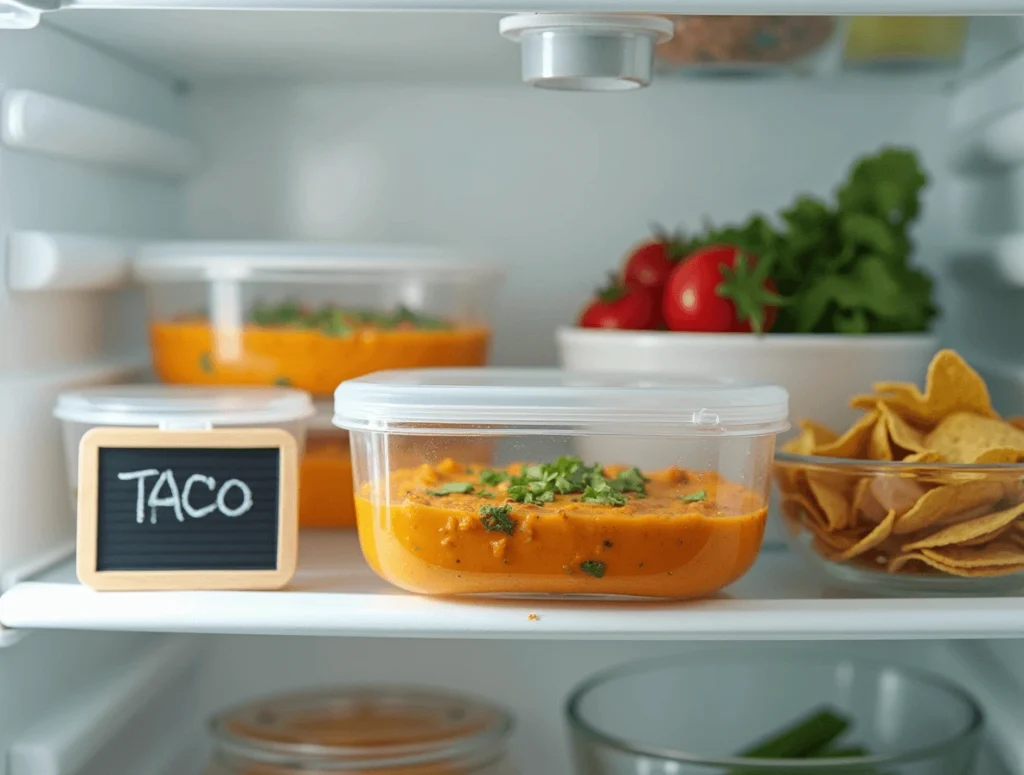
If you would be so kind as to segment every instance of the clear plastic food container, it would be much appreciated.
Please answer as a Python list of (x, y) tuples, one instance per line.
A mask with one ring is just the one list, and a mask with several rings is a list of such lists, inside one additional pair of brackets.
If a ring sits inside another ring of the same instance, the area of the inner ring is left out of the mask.
[(333, 405), (329, 402), (317, 404), (315, 416), (311, 420), (307, 429), (305, 453), (300, 463), (299, 524), (301, 528), (355, 528), (356, 521), (353, 494), (353, 475), (348, 433), (332, 425)]
[(200, 385), (276, 385), (300, 388), (328, 398), (339, 382), (378, 370), (430, 366), (474, 366), (486, 363), (490, 338), (490, 318), (502, 273), (485, 265), (459, 260), (442, 251), (406, 248), (227, 243), (165, 243), (145, 248), (135, 268), (136, 277), (147, 285), (149, 332), (154, 370), (164, 382)]
[[(418, 370), (379, 373), (341, 384), (336, 392), (334, 423), (349, 430), (353, 453), (358, 530), (364, 554), (376, 573), (403, 589), (425, 594), (571, 594), (683, 598), (707, 595), (738, 579), (753, 564), (762, 540), (775, 436), (787, 428), (787, 393), (782, 387), (700, 377), (578, 373), (490, 368)], [(580, 450), (598, 439), (608, 458), (580, 460)], [(651, 450), (641, 471), (628, 455), (646, 444)]]
[(429, 690), (377, 687), (354, 687), (272, 696), (225, 711), (210, 721), (215, 749), (206, 775), (325, 775), (336, 772), (351, 775), (517, 775), (505, 749), (513, 724), (511, 716), (500, 708), (467, 698)]
[(645, 661), (608, 670), (590, 679), (572, 694), (567, 707), (578, 775), (890, 775), (963, 775), (973, 772), (983, 730), (983, 713), (974, 700), (962, 689), (944, 678), (893, 665), (834, 656), (787, 652), (766, 653), (760, 646), (759, 651), (728, 649)]
[(150, 385), (114, 385), (66, 392), (59, 395), (54, 414), (63, 424), (64, 445), (72, 504), (77, 504), (77, 486), (79, 447), (82, 437), (92, 428), (109, 426), (178, 429), (207, 429), (229, 427), (276, 427), (287, 431), (295, 437), (301, 454), (305, 441), (306, 423), (314, 411), (312, 400), (306, 392), (285, 388), (203, 388)]

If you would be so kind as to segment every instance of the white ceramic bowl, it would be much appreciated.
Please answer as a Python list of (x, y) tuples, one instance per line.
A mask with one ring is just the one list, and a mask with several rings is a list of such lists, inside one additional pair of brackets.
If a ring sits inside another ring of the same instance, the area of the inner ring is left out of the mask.
[(840, 431), (856, 420), (857, 412), (848, 407), (850, 396), (869, 391), (876, 381), (904, 381), (921, 385), (931, 358), (938, 348), (937, 338), (930, 334), (853, 336), (780, 334), (760, 337), (750, 334), (710, 334), (654, 331), (650, 332), (564, 327), (557, 332), (561, 366), (570, 370), (649, 372), (663, 374), (699, 372), (703, 374), (782, 385), (790, 396), (789, 415), (792, 421), (809, 417)]

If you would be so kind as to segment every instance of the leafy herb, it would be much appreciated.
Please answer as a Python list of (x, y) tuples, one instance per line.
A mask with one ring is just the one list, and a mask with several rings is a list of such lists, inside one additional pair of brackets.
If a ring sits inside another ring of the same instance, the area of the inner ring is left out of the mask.
[(509, 478), (508, 497), (519, 502), (536, 504), (554, 501), (556, 494), (564, 495), (582, 492), (581, 500), (620, 506), (627, 502), (622, 492), (642, 492), (638, 489), (643, 487), (643, 478), (636, 469), (624, 472), (613, 481), (605, 477), (601, 466), (597, 464), (586, 466), (579, 457), (563, 456), (551, 463), (526, 466), (520, 474)]
[(203, 352), (199, 357), (199, 366), (202, 371), (207, 374), (212, 374), (214, 370), (211, 354), (208, 352)]
[(511, 507), (507, 505), (501, 506), (485, 506), (480, 507), (479, 512), (481, 517), (481, 521), (485, 529), (490, 532), (501, 532), (509, 535), (513, 534), (517, 522), (510, 517)]
[(625, 505), (627, 501), (626, 497), (620, 491), (616, 489), (605, 479), (595, 479), (592, 484), (588, 485), (585, 489), (581, 497), (581, 501), (617, 506)]
[(695, 492), (683, 496), (679, 499), (688, 503), (705, 501), (707, 498), (707, 490), (703, 488)]
[(391, 312), (345, 309), (330, 304), (317, 308), (306, 308), (294, 301), (287, 301), (279, 304), (257, 304), (250, 311), (249, 318), (252, 323), (264, 327), (316, 330), (328, 336), (338, 337), (351, 335), (359, 324), (385, 329), (406, 328), (429, 330), (449, 329), (453, 325), (441, 318), (416, 313), (401, 305)]
[(484, 469), (480, 474), (480, 480), (482, 484), (489, 486), (495, 486), (509, 479), (509, 476), (505, 472), (488, 469)]
[(473, 491), (473, 484), (468, 482), (447, 482), (439, 488), (435, 490), (427, 490), (427, 495), (438, 496), (443, 496), (451, 494), (466, 494)]
[(599, 579), (604, 577), (606, 570), (605, 562), (593, 560), (587, 560), (580, 563), (580, 570), (594, 577)]
[(486, 490), (481, 490), (476, 493), (478, 497), (487, 498), (493, 498), (494, 494), (492, 491), (484, 489)]
[[(930, 276), (911, 264), (912, 244), (908, 232), (920, 212), (921, 193), (928, 181), (913, 150), (887, 148), (855, 161), (844, 183), (837, 189), (833, 203), (802, 195), (778, 214), (781, 225), (777, 227), (759, 215), (742, 225), (717, 228), (709, 225), (690, 240), (686, 253), (715, 244), (730, 244), (757, 257), (756, 267), (738, 266), (726, 277), (725, 292), (738, 283), (746, 284), (753, 273), (768, 272), (784, 302), (779, 306), (773, 333), (835, 333), (854, 334), (926, 331), (937, 314)], [(757, 328), (758, 314), (755, 308), (751, 327)]]
[(288, 387), (292, 385), (292, 381), (287, 377), (279, 377), (274, 380), (274, 384), (278, 386), (284, 387)]
[(637, 467), (632, 467), (619, 473), (611, 483), (612, 486), (620, 492), (631, 492), (646, 496), (646, 490), (645, 485), (649, 480), (643, 476), (642, 472)]

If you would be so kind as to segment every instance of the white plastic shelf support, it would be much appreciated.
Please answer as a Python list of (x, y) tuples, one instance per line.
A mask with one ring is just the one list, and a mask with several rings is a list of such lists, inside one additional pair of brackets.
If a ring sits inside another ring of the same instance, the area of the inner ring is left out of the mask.
[(15, 740), (10, 748), (8, 762), (10, 775), (75, 775), (92, 757), (117, 736), (134, 717), (196, 665), (201, 647), (193, 640), (185, 638), (169, 642), (117, 670), (116, 675), (106, 676), (87, 691), (72, 697), (58, 709)]
[(0, 623), (7, 627), (87, 630), (440, 638), (638, 640), (836, 640), (1024, 638), (1024, 596), (937, 598), (870, 598), (830, 587), (791, 552), (764, 550), (750, 573), (720, 596), (690, 602), (452, 599), (433, 598), (406, 593), (378, 579), (362, 559), (355, 534), (302, 533), (298, 574), (287, 590), (268, 592), (194, 591), (152, 592), (96, 592), (77, 583), (73, 560), (15, 585), (0, 596)]
[(12, 90), (5, 93), (0, 108), (0, 135), (4, 144), (12, 148), (51, 155), (96, 165), (167, 177), (181, 177), (193, 170), (198, 162), (199, 155), (193, 144), (184, 139), (115, 114), (41, 92), (28, 90)]
[(979, 174), (1024, 164), (1024, 104), (996, 116), (981, 120), (977, 124), (962, 131), (952, 140), (950, 151), (950, 167), (961, 174)]
[(10, 290), (19, 292), (65, 290), (96, 290), (116, 288), (126, 283), (130, 275), (132, 247), (127, 242), (86, 235), (35, 231), (18, 231), (9, 235), (7, 249), (7, 281)]
[[(1024, 232), (977, 239), (961, 243), (950, 248), (950, 255), (955, 260), (954, 275), (970, 275), (969, 266), (980, 264), (987, 265), (986, 274), (991, 273), (1002, 282), (1020, 288), (1024, 288)], [(1024, 133), (1024, 123), (1020, 129)]]

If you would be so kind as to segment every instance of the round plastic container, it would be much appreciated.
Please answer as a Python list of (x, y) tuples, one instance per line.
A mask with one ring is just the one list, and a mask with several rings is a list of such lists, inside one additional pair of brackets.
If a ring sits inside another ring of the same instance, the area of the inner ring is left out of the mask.
[(632, 664), (601, 673), (573, 692), (567, 709), (579, 775), (720, 775), (727, 773), (846, 775), (961, 775), (972, 772), (983, 727), (982, 711), (968, 694), (943, 678), (888, 664), (832, 656), (752, 654), (749, 649), (740, 653), (690, 654)]
[(499, 708), (470, 699), (427, 690), (367, 687), (334, 689), (275, 696), (230, 709), (212, 719), (210, 724), (215, 750), (206, 775), (324, 775), (331, 773), (370, 775), (517, 775), (504, 749), (513, 725), (510, 715)]
[(353, 494), (353, 475), (348, 433), (334, 426), (332, 422), (333, 406), (329, 402), (317, 404), (316, 412), (307, 429), (305, 453), (300, 464), (299, 523), (301, 528), (355, 528), (356, 521)]
[(145, 249), (135, 268), (136, 277), (146, 284), (153, 366), (160, 379), (168, 383), (206, 385), (274, 385), (300, 388), (328, 398), (339, 382), (378, 370), (430, 366), (474, 366), (486, 363), (490, 338), (490, 317), (502, 273), (485, 265), (461, 261), (442, 251), (407, 248), (227, 243), (165, 243)]
[(207, 429), (227, 427), (276, 427), (286, 430), (296, 438), (301, 453), (305, 441), (306, 423), (314, 410), (310, 396), (302, 391), (284, 388), (198, 388), (149, 385), (114, 385), (61, 393), (53, 414), (62, 421), (68, 480), (73, 504), (77, 502), (77, 487), (79, 444), (83, 436), (92, 428), (109, 426), (178, 429)]
[[(756, 559), (763, 534), (775, 435), (787, 428), (787, 395), (784, 388), (702, 377), (578, 373), (490, 368), (418, 370), (379, 373), (341, 384), (336, 393), (334, 423), (349, 430), (353, 454), (357, 520), (362, 550), (378, 575), (407, 590), (429, 594), (568, 594), (686, 598), (710, 594), (741, 577)], [(579, 458), (597, 440), (607, 455), (599, 460)], [(648, 451), (642, 472), (629, 457), (645, 447)]]

